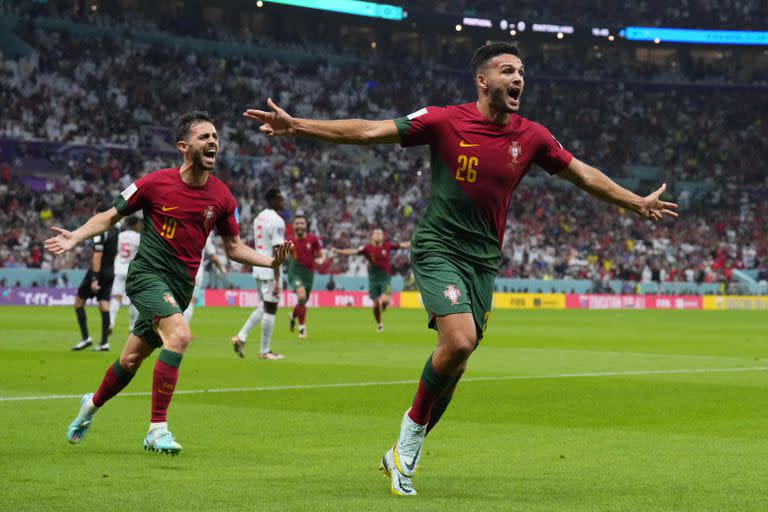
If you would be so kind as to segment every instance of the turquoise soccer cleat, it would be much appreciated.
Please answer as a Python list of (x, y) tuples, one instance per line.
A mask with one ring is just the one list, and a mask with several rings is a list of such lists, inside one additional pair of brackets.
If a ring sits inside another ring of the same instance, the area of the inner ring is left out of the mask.
[(147, 433), (143, 445), (145, 450), (174, 455), (178, 455), (182, 449), (182, 446), (176, 442), (175, 438), (171, 432), (166, 429), (158, 428)]
[(72, 444), (75, 444), (81, 441), (85, 436), (90, 428), (94, 416), (86, 414), (85, 407), (92, 397), (94, 393), (89, 393), (84, 395), (81, 399), (79, 412), (76, 417), (71, 423), (68, 428), (66, 437), (68, 442)]

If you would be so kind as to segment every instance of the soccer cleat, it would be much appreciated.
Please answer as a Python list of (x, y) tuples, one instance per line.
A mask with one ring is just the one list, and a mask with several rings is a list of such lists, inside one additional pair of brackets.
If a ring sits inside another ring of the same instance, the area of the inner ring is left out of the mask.
[(395, 448), (393, 445), (384, 455), (381, 460), (379, 468), (390, 480), (390, 491), (393, 495), (402, 496), (412, 496), (417, 494), (412, 484), (411, 478), (405, 476), (399, 471), (394, 461), (394, 452)]
[(73, 351), (79, 351), (84, 349), (92, 345), (92, 337), (89, 336), (88, 338), (81, 340), (70, 349)]
[(104, 343), (106, 344), (101, 344), (97, 345), (92, 348), (92, 351), (96, 352), (105, 351), (109, 351), (110, 347), (109, 343)]
[(275, 353), (271, 351), (268, 351), (270, 352), (260, 354), (258, 359), (273, 360), (280, 360), (285, 359), (285, 355)]
[(306, 332), (306, 326), (302, 325), (299, 326), (298, 337), (300, 339), (305, 339), (307, 335)]
[(408, 478), (412, 477), (421, 457), (421, 449), (426, 433), (427, 426), (417, 424), (408, 416), (409, 408), (405, 413), (402, 419), (400, 433), (397, 441), (393, 449), (393, 459), (396, 466), (400, 473)]
[(162, 428), (158, 428), (148, 432), (144, 440), (143, 445), (145, 450), (173, 455), (178, 455), (182, 449), (181, 445), (177, 443), (172, 433), (166, 429)]
[(377, 333), (381, 333), (384, 332), (384, 327), (383, 323), (378, 323), (377, 326)]
[(91, 426), (93, 415), (88, 415), (85, 410), (87, 404), (93, 396), (93, 393), (89, 393), (84, 395), (81, 399), (79, 412), (74, 420), (70, 424), (67, 431), (67, 441), (72, 444), (75, 444), (79, 442), (84, 438)]
[(290, 332), (294, 332), (295, 330), (296, 322), (296, 318), (294, 314), (292, 312), (289, 317), (289, 328)]
[(240, 336), (232, 336), (231, 341), (232, 345), (235, 352), (240, 358), (245, 358), (244, 352), (244, 348), (245, 342), (238, 337)]

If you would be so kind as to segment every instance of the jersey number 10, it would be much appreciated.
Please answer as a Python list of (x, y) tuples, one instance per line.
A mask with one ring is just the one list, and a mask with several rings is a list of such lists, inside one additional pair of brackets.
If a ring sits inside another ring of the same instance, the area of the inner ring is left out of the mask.
[(178, 222), (177, 218), (169, 217), (165, 216), (164, 219), (160, 234), (162, 236), (169, 240), (174, 238)]

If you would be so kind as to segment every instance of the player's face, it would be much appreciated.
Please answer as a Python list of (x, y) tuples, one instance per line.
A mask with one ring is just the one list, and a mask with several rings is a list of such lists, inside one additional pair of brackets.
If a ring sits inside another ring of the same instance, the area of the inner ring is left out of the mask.
[(383, 231), (379, 229), (374, 229), (371, 236), (373, 244), (378, 244), (382, 243), (384, 238)]
[(218, 135), (215, 128), (212, 123), (206, 121), (202, 121), (191, 126), (187, 138), (180, 142), (180, 148), (182, 152), (186, 151), (190, 160), (196, 168), (210, 171), (215, 167), (216, 159), (219, 147)]
[(307, 222), (305, 218), (296, 218), (293, 223), (293, 227), (294, 231), (297, 236), (302, 236), (306, 232), (307, 226)]
[(481, 73), (484, 77), (491, 105), (495, 110), (510, 113), (514, 113), (518, 111), (524, 87), (524, 66), (519, 57), (509, 54), (502, 54), (494, 57), (486, 63)]
[(136, 223), (133, 229), (137, 232), (141, 232), (143, 228), (143, 221), (140, 221)]
[(285, 198), (281, 195), (283, 194), (279, 194), (273, 199), (272, 204), (273, 209), (277, 211), (281, 211), (285, 209)]

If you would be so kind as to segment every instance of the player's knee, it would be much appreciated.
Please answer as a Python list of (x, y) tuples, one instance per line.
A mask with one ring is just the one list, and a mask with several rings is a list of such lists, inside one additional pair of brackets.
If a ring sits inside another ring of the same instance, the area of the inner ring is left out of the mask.
[(185, 325), (179, 327), (175, 329), (171, 337), (171, 341), (173, 345), (183, 351), (188, 346), (192, 339), (192, 335), (188, 327)]
[(449, 342), (446, 347), (451, 359), (457, 362), (466, 361), (470, 356), (474, 350), (477, 344), (477, 337), (475, 333), (463, 332), (456, 332), (451, 335)]
[(120, 366), (125, 370), (131, 373), (135, 373), (139, 368), (144, 360), (144, 356), (139, 353), (130, 353), (126, 354), (121, 354), (119, 362)]

